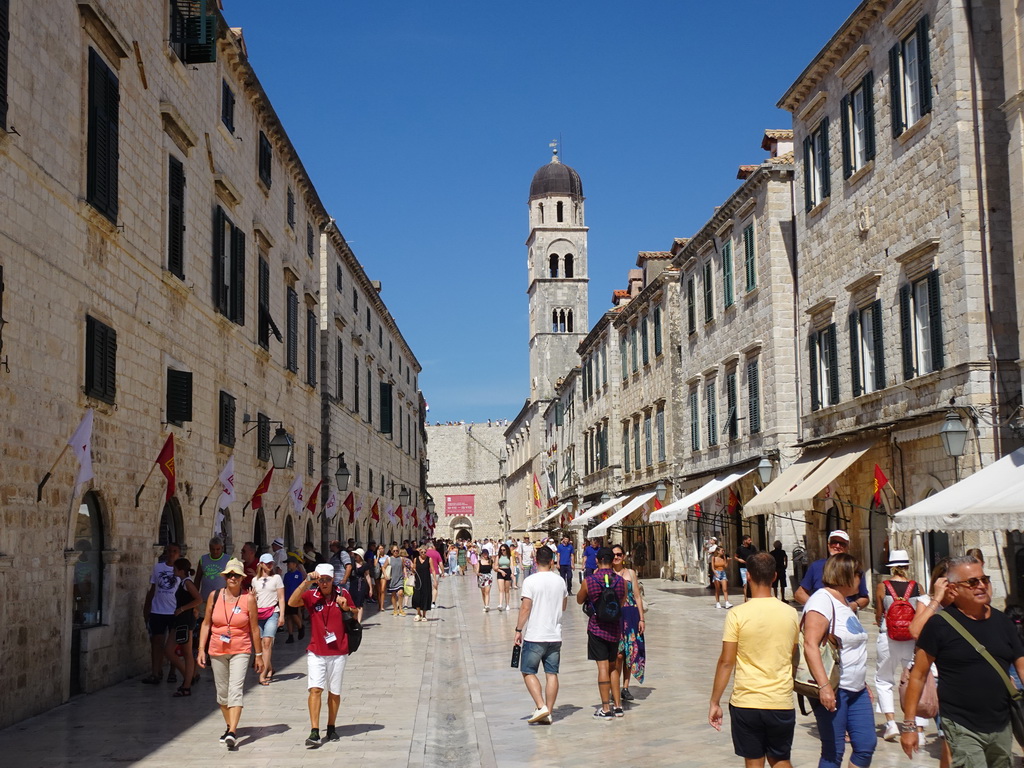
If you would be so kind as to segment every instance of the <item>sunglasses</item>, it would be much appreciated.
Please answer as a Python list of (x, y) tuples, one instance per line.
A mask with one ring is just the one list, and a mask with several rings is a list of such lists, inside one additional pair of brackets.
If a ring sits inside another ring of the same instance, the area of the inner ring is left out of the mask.
[(229, 573), (224, 575), (226, 579), (237, 578), (242, 578), (242, 574), (232, 573)]
[(849, 547), (849, 542), (842, 540), (833, 540), (828, 543), (829, 546), (836, 546)]
[(980, 577), (973, 577), (969, 579), (957, 582), (951, 582), (951, 586), (965, 586), (971, 589), (975, 589), (980, 585), (987, 586), (991, 583), (991, 579), (987, 575)]
[(616, 557), (624, 557), (624, 553), (620, 552), (613, 552), (613, 556)]

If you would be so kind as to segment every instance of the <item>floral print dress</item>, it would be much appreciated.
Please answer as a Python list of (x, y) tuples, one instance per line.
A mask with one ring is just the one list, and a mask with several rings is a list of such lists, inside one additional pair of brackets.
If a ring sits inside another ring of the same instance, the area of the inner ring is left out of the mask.
[(623, 654), (626, 668), (640, 684), (644, 682), (646, 658), (644, 637), (639, 630), (640, 614), (636, 598), (633, 591), (633, 583), (632, 579), (627, 579), (627, 603), (622, 607), (622, 632), (618, 650)]

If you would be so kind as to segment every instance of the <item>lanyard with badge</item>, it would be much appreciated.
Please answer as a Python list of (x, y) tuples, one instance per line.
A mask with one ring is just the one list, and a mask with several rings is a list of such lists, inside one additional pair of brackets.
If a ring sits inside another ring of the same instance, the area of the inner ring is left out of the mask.
[[(224, 622), (227, 629), (226, 633), (220, 635), (221, 642), (226, 645), (230, 644), (231, 619), (226, 606), (226, 598), (222, 595), (222, 601), (224, 616)], [(231, 613), (236, 615), (242, 612), (238, 605), (242, 596), (240, 592)]]
[[(324, 601), (322, 612), (322, 615), (324, 627), (324, 640), (326, 644), (331, 644), (335, 642), (337, 638), (335, 633), (334, 633), (328, 629), (328, 621), (329, 605), (334, 604), (334, 600), (328, 600), (320, 591), (320, 596)], [(334, 597), (333, 587), (332, 589), (332, 597)]]

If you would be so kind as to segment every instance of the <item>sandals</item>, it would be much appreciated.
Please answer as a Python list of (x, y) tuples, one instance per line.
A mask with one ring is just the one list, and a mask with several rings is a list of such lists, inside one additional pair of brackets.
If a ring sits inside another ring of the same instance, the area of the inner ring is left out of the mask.
[(184, 697), (191, 697), (191, 688), (183, 686), (178, 686), (178, 688), (173, 695), (171, 696), (175, 698)]
[(261, 680), (260, 679), (259, 684), (263, 686), (268, 686), (270, 685), (270, 681), (271, 680), (267, 679), (265, 680)]

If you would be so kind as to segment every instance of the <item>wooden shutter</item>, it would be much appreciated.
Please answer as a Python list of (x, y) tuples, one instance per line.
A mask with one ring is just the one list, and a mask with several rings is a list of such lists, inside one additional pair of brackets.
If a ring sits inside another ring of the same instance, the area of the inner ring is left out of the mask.
[(379, 405), (380, 415), (380, 431), (385, 434), (391, 434), (393, 429), (392, 418), (392, 385), (387, 382), (380, 382), (380, 401)]
[(89, 48), (88, 136), (87, 155), (87, 201), (112, 222), (116, 223), (118, 211), (118, 172), (119, 156), (118, 135), (119, 113), (119, 88), (118, 79), (94, 49)]
[(317, 357), (318, 337), (319, 335), (316, 316), (313, 311), (307, 310), (307, 381), (310, 385), (315, 387), (317, 383)]
[(706, 384), (705, 396), (706, 394), (707, 418), (708, 446), (714, 446), (718, 444), (717, 424), (717, 417), (716, 386), (714, 381), (711, 381)]
[(0, 129), (6, 130), (7, 126), (8, 104), (8, 75), (9, 43), (9, 0), (0, 0)]
[(808, 339), (809, 367), (809, 377), (811, 401), (811, 410), (816, 412), (820, 407), (818, 380), (817, 347), (818, 333), (810, 332)]
[(344, 348), (342, 339), (340, 337), (337, 341), (337, 373), (336, 398), (340, 403), (343, 399), (343, 372)]
[(662, 354), (663, 347), (662, 334), (662, 314), (660, 304), (654, 308), (654, 352), (656, 357)]
[(854, 173), (853, 162), (852, 142), (851, 109), (851, 99), (850, 95), (846, 95), (841, 100), (840, 112), (841, 124), (841, 146), (842, 152), (843, 174), (844, 178), (848, 178)]
[(918, 72), (920, 100), (920, 109), (922, 115), (930, 113), (932, 109), (931, 75), (929, 33), (929, 18), (926, 13), (918, 22), (916, 28), (916, 33), (918, 45), (918, 55), (919, 67)]
[(804, 138), (803, 147), (804, 190), (805, 204), (805, 211), (808, 212), (815, 206), (813, 185), (812, 148), (813, 134)]
[(875, 356), (875, 360), (874, 385), (876, 390), (884, 389), (886, 385), (886, 379), (884, 353), (884, 340), (882, 324), (882, 301), (879, 299), (874, 301), (872, 305), (873, 325), (873, 344)]
[(231, 274), (230, 319), (239, 325), (245, 325), (245, 233), (233, 226), (231, 234)]
[(750, 434), (757, 434), (761, 431), (760, 416), (759, 368), (758, 360), (748, 362), (747, 369), (748, 397), (748, 408), (749, 428)]
[(727, 375), (726, 379), (728, 416), (727, 417), (727, 426), (729, 439), (736, 439), (738, 436), (737, 393), (737, 374), (734, 372)]
[(235, 402), (235, 398), (226, 392), (220, 391), (219, 416), (219, 443), (232, 448), (235, 444), (235, 413), (236, 407)]
[(890, 104), (891, 108), (892, 133), (894, 137), (899, 137), (905, 129), (902, 101), (902, 81), (901, 77), (902, 43), (896, 43), (889, 51)]
[(234, 133), (235, 128), (234, 123), (234, 113), (235, 97), (231, 89), (226, 80), (222, 80), (222, 112), (221, 117), (222, 121), (231, 133)]
[(696, 331), (695, 287), (695, 279), (691, 276), (687, 282), (687, 307), (688, 333), (693, 335)]
[(722, 249), (723, 292), (724, 304), (725, 309), (732, 306), (734, 297), (734, 274), (732, 254), (732, 245), (730, 241), (723, 244)]
[(625, 332), (620, 337), (620, 358), (622, 379), (625, 380), (628, 378), (629, 370), (627, 352), (627, 342)]
[(176, 276), (183, 279), (184, 233), (185, 229), (184, 218), (184, 195), (185, 179), (183, 165), (176, 157), (169, 156), (168, 204), (168, 270)]
[(748, 293), (756, 288), (756, 259), (754, 233), (754, 228), (752, 223), (745, 228), (743, 233), (744, 247), (745, 268), (746, 290)]
[(298, 296), (296, 292), (293, 288), (289, 287), (287, 291), (287, 340), (286, 361), (287, 369), (293, 372), (297, 372), (298, 338)]
[(932, 370), (939, 370), (944, 368), (944, 355), (942, 325), (941, 300), (939, 276), (939, 271), (932, 271), (927, 275), (929, 300), (928, 310), (929, 314), (929, 326), (932, 356)]
[(640, 326), (642, 353), (642, 361), (645, 366), (649, 363), (649, 343), (648, 320), (646, 316), (640, 317)]
[(269, 348), (270, 326), (270, 285), (269, 264), (266, 259), (261, 256), (258, 261), (258, 343), (265, 348)]
[(313, 227), (307, 222), (307, 255), (311, 258), (313, 258), (315, 253), (315, 243)]
[(116, 331), (91, 316), (86, 316), (86, 348), (85, 393), (89, 396), (113, 404), (116, 396)]
[(853, 398), (862, 395), (860, 356), (860, 350), (858, 341), (859, 337), (860, 313), (854, 310), (849, 316), (849, 328), (851, 375)]
[(874, 109), (873, 98), (873, 72), (867, 72), (862, 79), (862, 90), (864, 102), (864, 134), (865, 156), (867, 160), (874, 159), (876, 150)]
[(269, 417), (262, 413), (258, 413), (257, 418), (257, 459), (263, 461), (268, 461), (271, 456), (269, 447), (270, 441), (270, 424)]
[(559, 400), (555, 405), (555, 426), (564, 426), (564, 404)]
[(912, 323), (911, 290), (911, 286), (907, 284), (900, 287), (900, 293), (901, 349), (904, 381), (915, 377), (915, 359), (913, 341), (914, 330)]
[(205, 13), (212, 4), (212, 0), (179, 0), (179, 6), (187, 7), (188, 11), (185, 21), (185, 55), (184, 62), (192, 64), (201, 63), (212, 63), (216, 61), (217, 45), (217, 15)]
[(293, 230), (295, 226), (295, 200), (294, 193), (290, 187), (287, 191), (287, 223)]
[(167, 422), (180, 425), (184, 422), (192, 421), (192, 372), (167, 368), (166, 415)]
[(258, 144), (258, 174), (260, 179), (267, 188), (271, 187), (272, 183), (272, 148), (268, 138), (264, 132), (260, 130)]
[(819, 130), (821, 137), (821, 147), (822, 199), (830, 197), (831, 190), (830, 185), (830, 150), (829, 119), (827, 116), (822, 119)]
[(227, 287), (224, 280), (226, 250), (225, 235), (226, 216), (221, 208), (217, 206), (214, 211), (212, 246), (212, 282), (213, 304), (215, 309), (222, 314), (227, 314)]
[(827, 342), (829, 346), (829, 367), (828, 372), (830, 383), (830, 404), (836, 404), (840, 402), (839, 391), (839, 371), (837, 345), (837, 328), (835, 322), (828, 327), (828, 335)]

